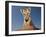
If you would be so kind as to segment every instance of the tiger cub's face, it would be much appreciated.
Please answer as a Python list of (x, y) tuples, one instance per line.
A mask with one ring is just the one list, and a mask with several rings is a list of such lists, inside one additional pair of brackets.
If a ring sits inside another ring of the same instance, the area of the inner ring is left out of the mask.
[(30, 12), (29, 8), (25, 8), (24, 10), (23, 8), (23, 13), (26, 23), (29, 19), (29, 17), (31, 12)]

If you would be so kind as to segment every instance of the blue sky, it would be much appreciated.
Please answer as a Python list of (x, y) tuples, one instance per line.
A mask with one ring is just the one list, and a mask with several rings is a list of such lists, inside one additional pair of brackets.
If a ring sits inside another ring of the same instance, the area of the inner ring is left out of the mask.
[[(22, 28), (23, 22), (24, 20), (20, 10), (21, 9), (25, 6), (12, 6), (12, 31), (14, 31)], [(31, 13), (32, 11), (31, 15), (32, 17), (32, 21), (35, 27), (36, 26), (38, 28), (42, 27), (41, 26), (41, 7), (32, 7), (28, 6), (30, 9), (31, 7)]]

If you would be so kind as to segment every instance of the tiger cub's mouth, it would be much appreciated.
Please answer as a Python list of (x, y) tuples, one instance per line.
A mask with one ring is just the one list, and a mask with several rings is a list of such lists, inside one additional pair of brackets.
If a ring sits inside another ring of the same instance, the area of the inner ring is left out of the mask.
[(26, 22), (28, 22), (28, 19), (25, 19)]

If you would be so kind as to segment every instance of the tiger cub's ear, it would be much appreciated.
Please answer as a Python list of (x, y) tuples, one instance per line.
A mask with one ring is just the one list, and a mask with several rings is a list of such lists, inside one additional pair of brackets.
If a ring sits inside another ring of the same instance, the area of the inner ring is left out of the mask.
[(29, 8), (29, 13), (31, 13), (31, 8)]
[(23, 16), (23, 12), (21, 8), (20, 11), (22, 14)]

